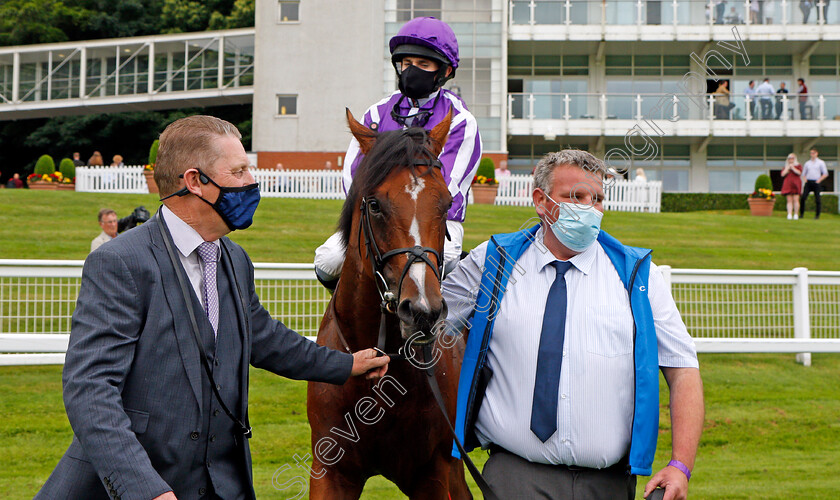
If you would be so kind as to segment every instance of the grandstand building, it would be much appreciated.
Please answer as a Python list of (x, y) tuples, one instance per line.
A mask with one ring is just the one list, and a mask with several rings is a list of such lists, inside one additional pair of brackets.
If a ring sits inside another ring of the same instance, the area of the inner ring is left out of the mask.
[[(451, 25), (459, 38), (462, 63), (447, 87), (461, 94), (478, 121), (486, 152), (499, 159), (507, 158), (512, 171), (528, 172), (543, 154), (570, 145), (606, 157), (611, 165), (628, 169), (630, 179), (637, 167), (643, 167), (649, 180), (662, 180), (665, 191), (718, 192), (749, 192), (757, 175), (769, 172), (780, 188), (778, 173), (791, 150), (804, 162), (811, 147), (817, 147), (830, 169), (824, 189), (838, 192), (837, 166), (840, 131), (840, 7), (820, 0), (808, 10), (797, 0), (661, 0), (369, 0), (361, 2), (257, 0), (253, 145), (262, 167), (282, 163), (321, 169), (327, 160), (339, 165), (349, 139), (343, 113), (346, 106), (359, 118), (369, 106), (397, 88), (386, 44), (402, 23), (416, 16), (435, 15)], [(790, 94), (744, 96), (749, 81), (754, 80), (756, 89), (766, 77), (775, 92), (783, 82)], [(728, 105), (713, 93), (724, 79), (732, 90)], [(798, 95), (797, 78), (804, 79), (809, 94)]]

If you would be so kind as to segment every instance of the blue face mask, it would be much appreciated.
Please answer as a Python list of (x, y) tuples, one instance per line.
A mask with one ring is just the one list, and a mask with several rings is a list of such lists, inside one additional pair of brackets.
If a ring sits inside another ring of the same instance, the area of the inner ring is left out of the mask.
[[(260, 200), (259, 184), (255, 183), (239, 187), (228, 187), (220, 186), (198, 168), (199, 179), (203, 184), (211, 183), (219, 188), (220, 192), (215, 204), (202, 197), (200, 199), (211, 206), (221, 217), (231, 231), (239, 229), (246, 229), (252, 224), (254, 215)], [(191, 193), (185, 188), (162, 199), (161, 201), (173, 196), (184, 196)]]
[(604, 214), (593, 207), (581, 207), (574, 203), (557, 202), (546, 194), (547, 198), (556, 204), (556, 208), (550, 213), (557, 219), (549, 226), (555, 236), (564, 246), (575, 252), (582, 252), (593, 244), (600, 232), (600, 223)]

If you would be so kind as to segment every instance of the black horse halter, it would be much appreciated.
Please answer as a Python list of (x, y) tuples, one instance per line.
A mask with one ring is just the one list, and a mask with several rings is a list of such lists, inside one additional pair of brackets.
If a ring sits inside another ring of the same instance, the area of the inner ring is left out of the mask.
[[(432, 268), (439, 282), (442, 278), (444, 262), (440, 253), (433, 248), (420, 246), (398, 248), (382, 253), (377, 245), (370, 221), (369, 201), (366, 197), (362, 197), (360, 205), (361, 217), (359, 228), (359, 241), (364, 234), (365, 245), (371, 264), (378, 292), (381, 299), (380, 307), (381, 311), (380, 329), (377, 350), (384, 355), (386, 313), (396, 314), (401, 295), (402, 286), (405, 278), (410, 268), (414, 263), (421, 262)], [(397, 286), (396, 294), (390, 290), (382, 272), (388, 259), (401, 254), (408, 254), (408, 259), (402, 270)], [(442, 165), (438, 159), (426, 150), (426, 157), (414, 159), (412, 166), (424, 166), (441, 169)], [(394, 358), (405, 357), (403, 352), (388, 355)], [(432, 254), (437, 262), (437, 266), (432, 262), (428, 254)], [(359, 251), (361, 258), (361, 245)]]

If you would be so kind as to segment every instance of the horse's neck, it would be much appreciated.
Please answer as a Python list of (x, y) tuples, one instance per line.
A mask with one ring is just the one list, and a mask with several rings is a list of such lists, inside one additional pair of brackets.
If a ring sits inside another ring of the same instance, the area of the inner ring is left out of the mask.
[(380, 299), (375, 283), (367, 273), (365, 273), (356, 250), (348, 248), (347, 255), (342, 271), (341, 278), (333, 299), (335, 308), (336, 321), (345, 339), (353, 351), (373, 347), (377, 345), (380, 320), (381, 316)]

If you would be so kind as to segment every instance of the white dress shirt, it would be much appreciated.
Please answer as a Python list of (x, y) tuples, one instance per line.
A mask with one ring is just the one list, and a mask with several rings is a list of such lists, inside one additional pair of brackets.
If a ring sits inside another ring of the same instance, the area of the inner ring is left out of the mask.
[[(195, 293), (204, 309), (203, 277), (204, 264), (197, 251), (198, 246), (205, 241), (196, 230), (181, 219), (164, 205), (161, 209), (161, 215), (163, 216), (178, 252), (177, 254)], [(219, 239), (212, 242), (221, 250)]]
[[(569, 260), (573, 265), (565, 275), (568, 292), (564, 347), (559, 388), (557, 431), (544, 444), (529, 430), (539, 344), (546, 301), (556, 273), (550, 263), (557, 260), (543, 245), (531, 244), (519, 259), (501, 303), (490, 342), (487, 362), (493, 373), (477, 418), (476, 430), (483, 447), (494, 443), (532, 462), (602, 468), (615, 464), (627, 453), (630, 441), (634, 402), (633, 320), (627, 292), (608, 256), (597, 242)], [(658, 269), (652, 263), (649, 278), (649, 295), (657, 338), (659, 366), (667, 367), (698, 367), (695, 347)], [(449, 308), (448, 322), (462, 324), (471, 311), (481, 278), (487, 242), (472, 251), (443, 282), (443, 294)], [(542, 241), (544, 234), (542, 227), (537, 234), (537, 241)]]
[(803, 167), (802, 176), (808, 181), (816, 181), (823, 175), (827, 175), (827, 168), (825, 162), (819, 158), (806, 161)]

